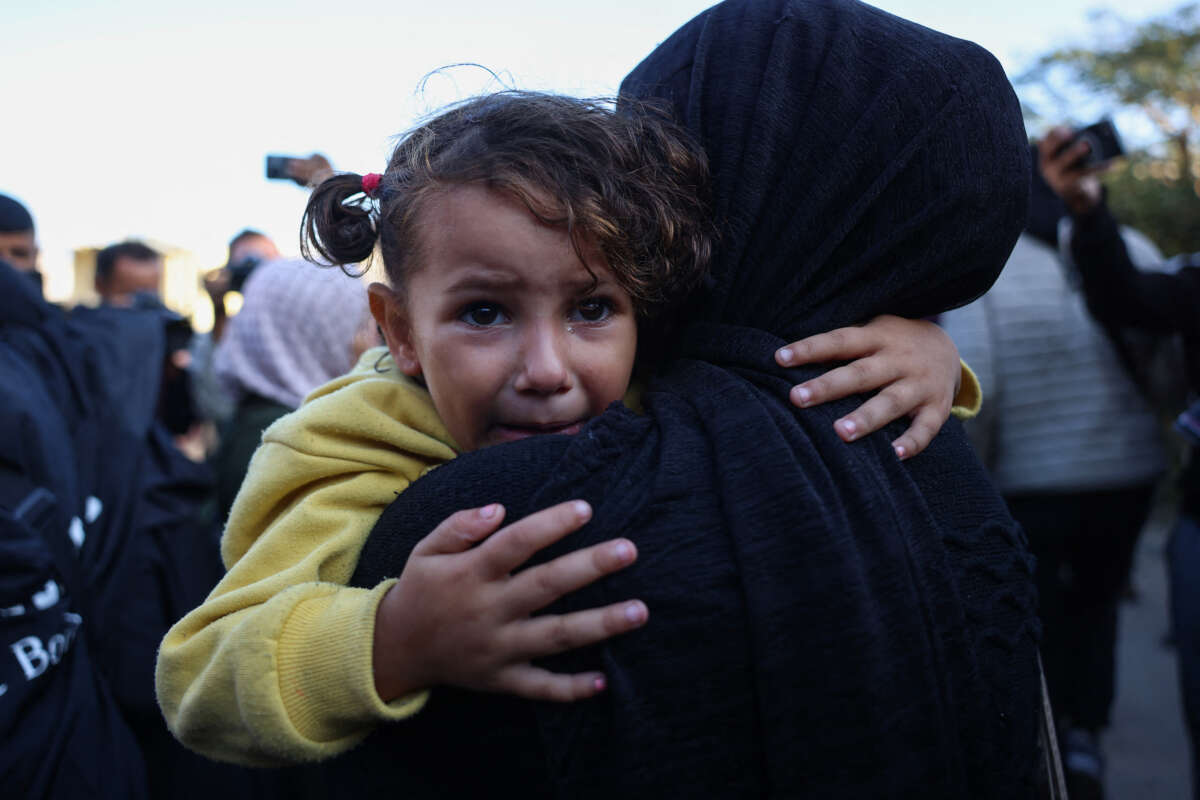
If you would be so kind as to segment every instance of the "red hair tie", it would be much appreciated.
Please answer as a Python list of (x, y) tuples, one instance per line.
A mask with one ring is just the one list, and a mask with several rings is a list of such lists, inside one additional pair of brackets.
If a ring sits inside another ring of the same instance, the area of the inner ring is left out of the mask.
[(377, 173), (370, 173), (362, 176), (362, 189), (365, 194), (370, 197), (374, 197), (382, 179), (382, 175)]

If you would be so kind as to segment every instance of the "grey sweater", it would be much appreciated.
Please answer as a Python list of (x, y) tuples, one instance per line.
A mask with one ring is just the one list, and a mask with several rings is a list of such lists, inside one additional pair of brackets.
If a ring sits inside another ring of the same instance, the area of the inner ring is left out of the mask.
[[(1153, 482), (1165, 467), (1160, 428), (1145, 399), (1125, 369), (1104, 329), (1091, 317), (1070, 268), (1053, 248), (1023, 233), (996, 284), (986, 295), (968, 306), (945, 314), (941, 320), (965, 359), (978, 374), (984, 393), (984, 407), (979, 417), (968, 423), (968, 432), (1002, 493), (1067, 493), (1141, 486)], [(1124, 233), (1134, 262), (1159, 260), (1156, 249), (1145, 237), (1128, 230)]]

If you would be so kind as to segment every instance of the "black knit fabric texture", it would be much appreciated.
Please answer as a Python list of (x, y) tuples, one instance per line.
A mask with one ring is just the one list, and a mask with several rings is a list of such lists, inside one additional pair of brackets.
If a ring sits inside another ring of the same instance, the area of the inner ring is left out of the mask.
[(440, 688), (418, 717), (379, 730), (339, 762), (353, 791), (398, 790), (409, 796), (679, 797), (1010, 798), (1029, 796), (1036, 759), (1037, 629), (1029, 558), (1021, 535), (953, 420), (921, 456), (900, 463), (889, 448), (901, 424), (847, 446), (831, 426), (862, 398), (798, 412), (787, 401), (788, 388), (817, 369), (782, 370), (773, 363), (773, 350), (796, 337), (890, 313), (925, 316), (971, 300), (994, 281), (1025, 220), (1029, 157), (1018, 106), (1000, 67), (984, 51), (851, 1), (745, 0), (719, 4), (679, 30), (625, 80), (626, 97), (664, 97), (709, 152), (715, 179), (715, 211), (723, 232), (713, 277), (668, 361), (647, 388), (642, 416), (615, 406), (574, 437), (540, 437), (464, 455), (413, 484), (384, 514), (365, 547), (353, 582), (364, 587), (400, 572), (413, 545), (453, 511), (499, 500), (512, 519), (559, 501), (582, 496), (595, 507), (594, 520), (539, 560), (619, 535), (636, 541), (638, 563), (547, 608), (553, 614), (641, 597), (652, 615), (643, 630), (545, 661), (554, 670), (603, 669), (609, 690), (589, 701), (561, 706)]

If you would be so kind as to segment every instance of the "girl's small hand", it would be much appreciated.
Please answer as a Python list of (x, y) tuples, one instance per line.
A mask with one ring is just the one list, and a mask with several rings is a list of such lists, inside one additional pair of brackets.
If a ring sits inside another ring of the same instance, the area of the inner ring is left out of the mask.
[(582, 549), (514, 574), (534, 554), (585, 524), (591, 515), (590, 505), (574, 500), (537, 512), (494, 533), (504, 518), (504, 509), (497, 504), (453, 514), (415, 547), (398, 582), (388, 591), (377, 610), (373, 657), (377, 692), (385, 701), (439, 684), (514, 694), (531, 699), (572, 701), (592, 696), (606, 687), (602, 673), (558, 674), (531, 665), (533, 659), (588, 645), (641, 626), (649, 615), (644, 603), (634, 600), (563, 615), (530, 616), (566, 594), (633, 563), (638, 555), (632, 542), (620, 538)]
[(807, 407), (859, 393), (880, 390), (856, 410), (835, 422), (835, 430), (844, 441), (851, 442), (905, 415), (912, 417), (912, 425), (892, 444), (899, 458), (908, 459), (924, 450), (948, 418), (962, 376), (957, 348), (949, 336), (934, 323), (883, 315), (860, 327), (848, 327), (802, 339), (776, 351), (776, 362), (785, 367), (833, 361), (850, 362), (791, 389), (790, 398), (798, 407)]

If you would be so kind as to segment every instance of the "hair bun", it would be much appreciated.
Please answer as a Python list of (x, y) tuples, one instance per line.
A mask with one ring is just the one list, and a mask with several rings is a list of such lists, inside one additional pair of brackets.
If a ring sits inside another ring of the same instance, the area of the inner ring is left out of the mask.
[(325, 180), (313, 190), (304, 213), (301, 235), (301, 252), (305, 259), (318, 264), (342, 266), (368, 261), (373, 253), (377, 238), (377, 227), (369, 204), (347, 204), (350, 198), (363, 193), (363, 177), (353, 173), (344, 173)]

